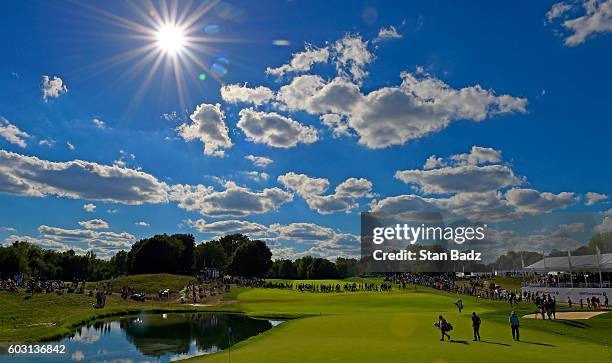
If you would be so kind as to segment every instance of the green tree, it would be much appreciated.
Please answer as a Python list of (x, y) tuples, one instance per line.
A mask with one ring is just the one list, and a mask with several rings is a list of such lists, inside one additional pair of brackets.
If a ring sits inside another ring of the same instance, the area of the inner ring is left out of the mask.
[(219, 240), (219, 242), (222, 246), (225, 252), (226, 256), (232, 256), (234, 252), (237, 248), (239, 246), (243, 243), (250, 241), (250, 240), (246, 235), (240, 234), (231, 234), (221, 237)]
[(208, 242), (199, 244), (196, 248), (195, 255), (195, 266), (196, 272), (206, 267), (216, 268), (221, 270), (225, 270), (227, 262), (227, 257), (224, 249), (219, 241), (212, 240)]
[(351, 258), (342, 258), (340, 257), (336, 259), (335, 265), (339, 278), (344, 278), (357, 276), (358, 271), (357, 264), (358, 263), (357, 259)]
[(111, 259), (110, 262), (113, 267), (113, 275), (116, 276), (124, 275), (128, 273), (128, 254), (125, 250), (121, 250), (114, 255)]
[(194, 236), (190, 234), (176, 234), (171, 236), (181, 242), (183, 246), (180, 258), (179, 259), (178, 272), (184, 274), (191, 274), (193, 273), (195, 242)]
[(240, 276), (249, 277), (263, 277), (269, 270), (272, 265), (272, 254), (267, 246), (263, 241), (257, 240), (250, 240), (240, 244), (236, 249), (233, 255), (231, 264), (232, 272)]
[(180, 265), (184, 246), (182, 241), (164, 234), (141, 240), (133, 245), (131, 251), (131, 273), (178, 273), (180, 269)]
[(307, 279), (312, 277), (308, 276), (308, 272), (314, 260), (314, 258), (310, 256), (305, 256), (296, 260), (296, 270), (297, 278), (300, 279)]
[(316, 258), (310, 266), (308, 273), (308, 278), (315, 279), (330, 279), (337, 278), (338, 276), (334, 263), (326, 259), (320, 258)]

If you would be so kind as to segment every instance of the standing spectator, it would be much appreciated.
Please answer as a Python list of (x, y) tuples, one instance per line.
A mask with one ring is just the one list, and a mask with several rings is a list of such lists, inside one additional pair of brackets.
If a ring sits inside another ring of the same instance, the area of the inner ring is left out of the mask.
[(479, 330), (481, 322), (481, 320), (479, 316), (474, 312), (473, 313), (471, 319), (472, 319), (473, 327), (474, 341), (480, 341), (480, 337)]
[(511, 327), (513, 339), (516, 341), (520, 341), (519, 324), (519, 319), (515, 312), (516, 311), (512, 311), (510, 316), (509, 317), (509, 322)]

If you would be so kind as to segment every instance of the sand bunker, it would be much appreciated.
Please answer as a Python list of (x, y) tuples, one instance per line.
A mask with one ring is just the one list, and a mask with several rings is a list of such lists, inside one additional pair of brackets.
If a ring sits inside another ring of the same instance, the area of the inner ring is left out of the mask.
[[(556, 312), (556, 319), (567, 320), (581, 320), (588, 319), (601, 314), (605, 314), (605, 311), (589, 312), (591, 311), (584, 311), (580, 312)], [(525, 318), (529, 318), (533, 319), (536, 318), (536, 314), (529, 314), (522, 317)], [(541, 315), (539, 313), (536, 319), (541, 319)]]

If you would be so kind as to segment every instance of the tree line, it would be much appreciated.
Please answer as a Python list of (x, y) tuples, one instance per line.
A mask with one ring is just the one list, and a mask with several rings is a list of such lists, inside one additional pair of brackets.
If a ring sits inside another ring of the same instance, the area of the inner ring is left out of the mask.
[[(166, 273), (190, 275), (197, 273), (205, 268), (215, 268), (231, 275), (253, 277), (265, 277), (289, 279), (322, 279), (345, 278), (359, 275), (362, 270), (362, 261), (352, 258), (337, 258), (336, 261), (308, 256), (299, 258), (294, 261), (287, 259), (278, 259), (272, 262), (272, 254), (266, 243), (260, 240), (251, 240), (248, 236), (241, 234), (232, 234), (213, 240), (197, 244), (192, 234), (162, 234), (140, 240), (133, 245), (129, 251), (119, 251), (108, 260), (100, 259), (92, 251), (80, 256), (71, 250), (61, 252), (43, 249), (25, 241), (17, 241), (7, 246), (0, 246), (0, 278), (11, 278), (18, 273), (33, 276), (69, 281), (74, 279), (94, 281), (124, 275), (150, 273)], [(542, 258), (542, 254), (534, 252), (519, 252), (509, 251), (491, 264), (479, 266), (483, 271), (498, 270), (519, 270), (523, 261), (526, 266)], [(602, 254), (612, 252), (612, 231), (594, 236), (587, 245), (578, 248), (570, 253), (575, 256), (595, 253), (598, 248)], [(567, 252), (553, 250), (548, 256), (567, 255)]]

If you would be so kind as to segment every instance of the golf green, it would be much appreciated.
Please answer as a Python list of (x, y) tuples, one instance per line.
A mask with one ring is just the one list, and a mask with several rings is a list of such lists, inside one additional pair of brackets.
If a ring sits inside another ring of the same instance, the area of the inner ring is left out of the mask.
[[(232, 295), (237, 309), (259, 316), (304, 315), (304, 317), (287, 321), (274, 329), (235, 345), (231, 350), (231, 362), (488, 362), (560, 362), (577, 361), (581, 363), (610, 361), (610, 354), (605, 343), (611, 337), (605, 328), (610, 326), (607, 317), (590, 327), (568, 325), (558, 322), (521, 320), (521, 342), (513, 342), (507, 320), (511, 308), (505, 303), (462, 297), (466, 309), (460, 314), (454, 306), (457, 296), (420, 288), (420, 292), (400, 292), (315, 293), (269, 289), (242, 289)], [(432, 326), (441, 313), (455, 326), (451, 334), (452, 340), (441, 342), (439, 331)], [(482, 317), (481, 342), (473, 342), (470, 314), (474, 310)], [(224, 351), (213, 355), (193, 358), (193, 361), (214, 362), (228, 362), (230, 352)], [(600, 336), (598, 341), (587, 339), (590, 334)], [(531, 308), (525, 303), (519, 311), (527, 311)], [(584, 329), (589, 329), (589, 333), (584, 336)]]

